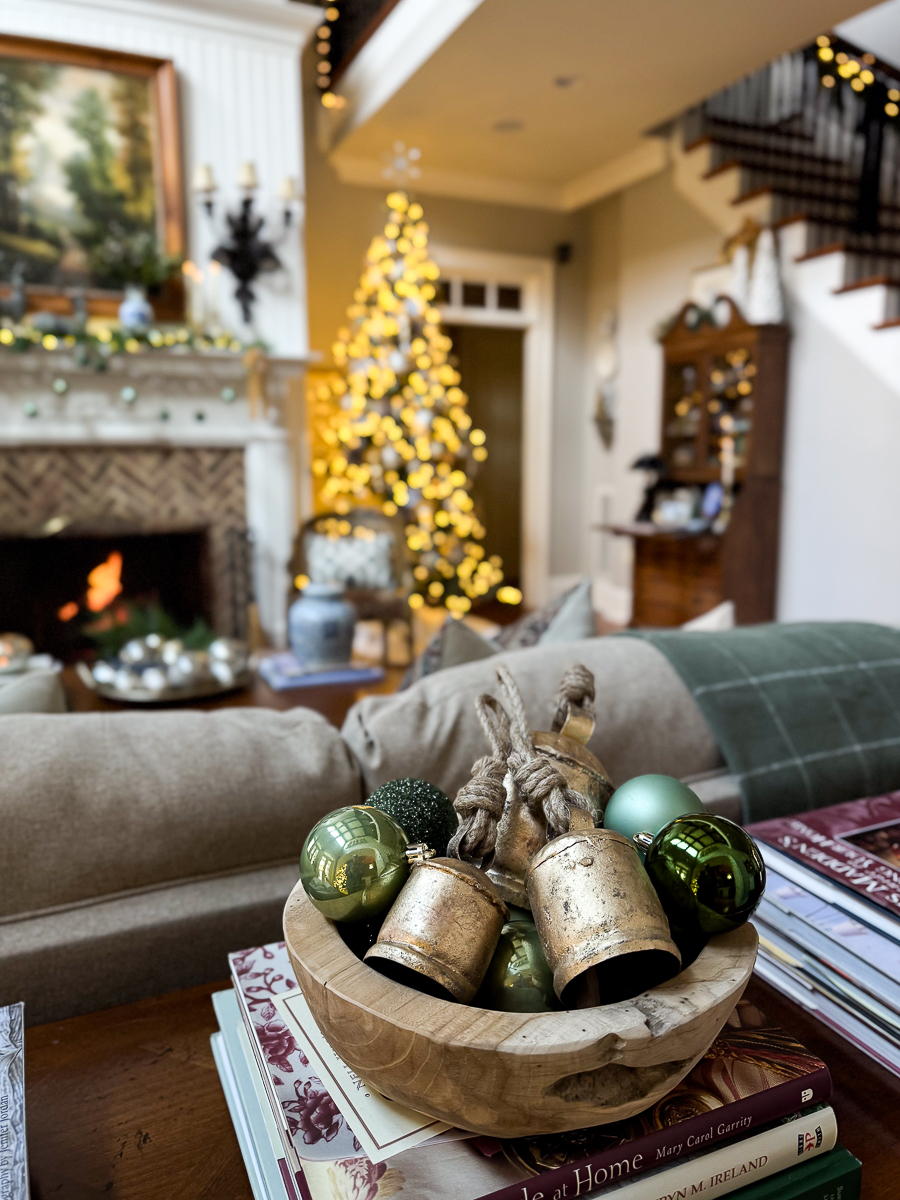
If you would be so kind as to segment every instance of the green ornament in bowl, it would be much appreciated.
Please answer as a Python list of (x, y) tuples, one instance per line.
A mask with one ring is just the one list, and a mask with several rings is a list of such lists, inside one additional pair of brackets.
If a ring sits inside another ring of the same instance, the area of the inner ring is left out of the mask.
[(408, 877), (409, 869), (406, 852), (409, 839), (403, 827), (384, 812), (367, 805), (342, 807), (326, 815), (313, 827), (304, 844), (300, 862), (300, 880), (312, 903), (328, 918), (337, 922), (362, 922), (383, 915), (391, 905)]
[(553, 975), (547, 962), (538, 933), (530, 913), (510, 906), (510, 917), (502, 929), (497, 947), (478, 993), (472, 1002), (474, 1006), (497, 1011), (522, 1013), (555, 1011), (560, 1009), (553, 987)]
[(671, 821), (651, 839), (649, 833), (638, 835), (635, 843), (646, 851), (645, 868), (656, 890), (675, 937), (698, 939), (735, 930), (752, 916), (764, 893), (766, 877), (765, 864), (755, 842), (740, 826), (722, 817), (705, 813), (683, 815)]
[[(604, 812), (603, 825), (631, 840), (639, 833), (647, 832), (654, 835), (673, 819), (686, 813), (705, 813), (704, 805), (693, 791), (675, 777), (658, 774), (648, 774), (633, 778), (618, 788), (611, 797)], [(639, 844), (638, 851), (643, 853)]]
[(418, 778), (404, 778), (391, 781), (378, 788), (367, 801), (369, 805), (386, 813), (403, 827), (412, 843), (424, 843), (442, 857), (446, 852), (448, 842), (458, 826), (457, 814), (446, 794), (434, 785)]

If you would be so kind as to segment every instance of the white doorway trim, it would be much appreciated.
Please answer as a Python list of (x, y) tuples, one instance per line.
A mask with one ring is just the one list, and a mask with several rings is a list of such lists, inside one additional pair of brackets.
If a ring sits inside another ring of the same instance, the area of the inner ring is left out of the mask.
[[(554, 263), (548, 258), (521, 256), (439, 245), (431, 245), (432, 256), (451, 287), (451, 302), (440, 306), (444, 324), (522, 328), (523, 334), (522, 535), (522, 588), (527, 605), (535, 608), (549, 599), (550, 522), (552, 443), (552, 410), (554, 351)], [(461, 286), (464, 281), (487, 285), (486, 302), (482, 307), (462, 304)], [(520, 307), (516, 310), (497, 308), (497, 288), (507, 286), (521, 289)]]

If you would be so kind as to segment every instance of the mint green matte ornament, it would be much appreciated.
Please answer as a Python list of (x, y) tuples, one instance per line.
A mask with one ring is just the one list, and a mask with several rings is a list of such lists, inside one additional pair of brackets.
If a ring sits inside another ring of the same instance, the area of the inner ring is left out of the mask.
[(675, 818), (687, 813), (701, 813), (707, 810), (693, 791), (675, 777), (659, 774), (648, 774), (633, 778), (618, 788), (611, 797), (604, 812), (603, 827), (619, 833), (631, 841), (637, 833), (648, 832), (653, 835)]

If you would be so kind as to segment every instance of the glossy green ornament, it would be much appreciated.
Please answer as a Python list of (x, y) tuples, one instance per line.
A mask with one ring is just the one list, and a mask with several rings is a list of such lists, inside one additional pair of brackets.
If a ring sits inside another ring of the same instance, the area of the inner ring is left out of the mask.
[(633, 778), (618, 788), (611, 797), (604, 812), (603, 825), (631, 840), (639, 833), (647, 831), (653, 836), (665, 825), (676, 817), (686, 813), (701, 813), (705, 811), (704, 805), (693, 791), (680, 781), (671, 776), (656, 774), (648, 774)]
[(386, 913), (408, 877), (409, 867), (405, 852), (409, 840), (404, 829), (392, 818), (378, 809), (360, 805), (340, 808), (326, 815), (313, 827), (304, 844), (300, 864), (300, 880), (312, 903), (329, 919), (339, 922), (366, 921)]
[(741, 827), (725, 818), (705, 813), (676, 817), (647, 844), (645, 866), (671, 925), (674, 936), (697, 938), (731, 931), (746, 922), (758, 906), (765, 887), (766, 873), (762, 857), (754, 841)]
[(537, 1012), (554, 1011), (559, 1009), (553, 986), (553, 976), (545, 957), (537, 931), (530, 913), (510, 906), (510, 919), (503, 927), (498, 944), (480, 989), (472, 1003), (478, 1007), (507, 1012)]
[(388, 782), (374, 792), (367, 803), (391, 816), (407, 832), (412, 843), (424, 843), (441, 856), (446, 853), (447, 845), (458, 824), (457, 814), (446, 794), (434, 785), (418, 778), (405, 778)]

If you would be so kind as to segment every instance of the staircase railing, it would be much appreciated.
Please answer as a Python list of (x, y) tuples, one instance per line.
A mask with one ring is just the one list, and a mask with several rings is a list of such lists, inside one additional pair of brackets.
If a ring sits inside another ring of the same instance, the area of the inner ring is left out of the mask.
[(833, 34), (821, 36), (815, 44), (785, 55), (683, 114), (681, 126), (686, 147), (708, 138), (713, 143), (713, 169), (739, 163), (745, 170), (745, 192), (768, 188), (777, 196), (776, 216), (806, 215), (835, 231), (855, 235), (863, 250), (900, 254), (900, 71)]

